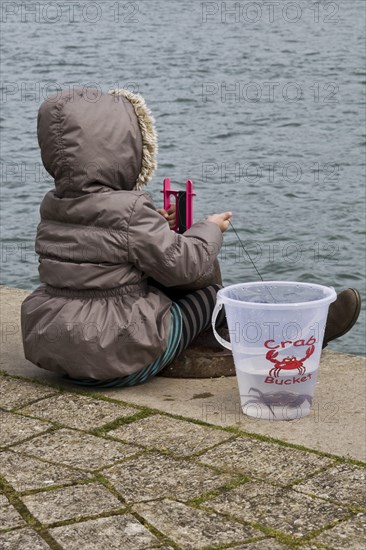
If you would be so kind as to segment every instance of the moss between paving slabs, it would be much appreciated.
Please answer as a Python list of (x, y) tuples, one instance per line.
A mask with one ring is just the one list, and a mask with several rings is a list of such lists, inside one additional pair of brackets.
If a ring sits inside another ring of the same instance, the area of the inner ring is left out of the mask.
[[(222, 428), (205, 422), (135, 405), (76, 388), (69, 389), (0, 372), (3, 380), (26, 383), (28, 388), (37, 388), (33, 399), (27, 399), (27, 392), (19, 391), (20, 404), (15, 397), (6, 409), (16, 426), (23, 426), (25, 431), (16, 442), (8, 440), (3, 450), (10, 464), (12, 456), (19, 458), (19, 452), (40, 454), (24, 457), (28, 464), (32, 462), (38, 466), (38, 474), (30, 485), (13, 482), (18, 491), (4, 478), (0, 478), (0, 489), (23, 520), (54, 550), (61, 550), (71, 535), (82, 537), (86, 527), (92, 529), (109, 524), (116, 526), (116, 518), (121, 518), (142, 537), (136, 548), (146, 548), (149, 539), (149, 548), (203, 548), (208, 549), (244, 548), (243, 544), (254, 542), (247, 548), (266, 548), (266, 541), (277, 541), (278, 548), (305, 548), (308, 543), (314, 548), (327, 548), (326, 541), (331, 539), (332, 528), (358, 519), (363, 504), (355, 493), (334, 489), (328, 495), (326, 486), (343, 476), (345, 483), (355, 481), (362, 462), (317, 451), (268, 437), (244, 432), (238, 428)], [(298, 453), (303, 459), (312, 456), (305, 475), (288, 474), (281, 483), (270, 469), (255, 469), (255, 453), (252, 468), (245, 474), (236, 464), (225, 461), (225, 450), (235, 449), (245, 453), (246, 446), (252, 450), (267, 451), (269, 457), (279, 455), (279, 464), (287, 454)], [(92, 446), (97, 442), (101, 449), (113, 443), (113, 452), (103, 462), (83, 459), (76, 464), (72, 453), (67, 460), (60, 454), (45, 455), (37, 444), (64, 441), (65, 449), (73, 442), (77, 434), (78, 441), (85, 441)], [(279, 530), (268, 514), (268, 503), (272, 495), (278, 504), (292, 501), (301, 512), (301, 498), (313, 509), (313, 523), (307, 533), (284, 519)], [(77, 407), (79, 402), (75, 396), (85, 397), (80, 402), (98, 410), (98, 403), (109, 403), (109, 421), (93, 427), (93, 422), (87, 420), (72, 427), (64, 410), (62, 424), (50, 406), (57, 403)], [(63, 497), (76, 494), (81, 501), (92, 498), (93, 487), (104, 497), (103, 512), (88, 504), (89, 515), (77, 510), (65, 512), (62, 508)], [(254, 508), (256, 490), (262, 497), (262, 519), (254, 513), (241, 515), (240, 498), (252, 490)], [(130, 478), (141, 482), (143, 469), (134, 473), (136, 463), (145, 468), (152, 467), (140, 487), (131, 485), (130, 493), (118, 484), (122, 472), (130, 474)], [(160, 463), (162, 472), (171, 470), (171, 482), (165, 484), (161, 474), (148, 489), (154, 473), (153, 465)], [(198, 444), (184, 446), (186, 424), (194, 424)], [(52, 467), (56, 480), (47, 487), (41, 474), (42, 464)], [(59, 511), (47, 522), (47, 501), (57, 503)], [(193, 524), (189, 536), (178, 522), (182, 514)], [(153, 416), (160, 429), (158, 443), (145, 430), (154, 427)], [(225, 524), (231, 538), (226, 542), (225, 532), (215, 535), (216, 522)], [(325, 523), (316, 529), (315, 520), (318, 509), (322, 511)], [(205, 445), (206, 430), (215, 431), (215, 437)], [(138, 438), (130, 428), (132, 422), (145, 438)], [(169, 525), (165, 522), (167, 509), (171, 511)], [(0, 532), (15, 535), (14, 527)], [(174, 429), (180, 434), (180, 441), (174, 441)], [(183, 471), (186, 482), (178, 485)], [(30, 537), (34, 533), (17, 527)], [(318, 495), (317, 484), (321, 484), (323, 492)], [(230, 499), (239, 503), (230, 507)], [(176, 494), (172, 495), (175, 483), (177, 487)], [(63, 480), (60, 472), (66, 472)], [(159, 511), (165, 507), (165, 515)]]
[[(362, 461), (348, 457), (342, 457), (289, 442), (267, 436), (246, 431), (234, 426), (225, 427), (213, 425), (207, 422), (197, 419), (169, 413), (160, 410), (133, 404), (107, 397), (98, 393), (84, 390), (77, 388), (66, 388), (56, 384), (52, 384), (39, 380), (35, 380), (15, 375), (9, 375), (7, 372), (0, 370), (0, 376), (24, 382), (29, 382), (37, 386), (41, 386), (58, 390), (62, 394), (75, 394), (94, 398), (99, 400), (117, 404), (123, 407), (127, 407), (136, 409), (136, 416), (117, 419), (116, 421), (87, 432), (96, 435), (106, 436), (106, 432), (122, 425), (131, 423), (136, 420), (158, 414), (196, 424), (209, 427), (214, 430), (225, 431), (237, 436), (242, 436), (254, 440), (262, 441), (290, 448), (296, 449), (321, 456), (330, 458), (340, 463), (345, 463), (352, 464), (366, 468), (366, 464)], [(14, 407), (10, 412), (18, 412), (19, 407)], [(53, 422), (57, 427), (64, 427), (64, 425)]]

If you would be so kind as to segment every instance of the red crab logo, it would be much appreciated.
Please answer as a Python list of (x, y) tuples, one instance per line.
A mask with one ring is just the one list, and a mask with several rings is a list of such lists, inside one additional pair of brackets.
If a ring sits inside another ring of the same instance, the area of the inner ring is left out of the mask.
[(306, 350), (305, 357), (298, 359), (294, 356), (290, 357), (286, 357), (280, 361), (277, 360), (278, 352), (272, 349), (268, 351), (266, 355), (266, 359), (270, 361), (275, 365), (269, 372), (269, 374), (275, 377), (278, 377), (281, 370), (291, 370), (298, 369), (298, 373), (301, 374), (305, 373), (306, 368), (302, 363), (311, 356), (315, 350), (315, 346), (312, 345)]

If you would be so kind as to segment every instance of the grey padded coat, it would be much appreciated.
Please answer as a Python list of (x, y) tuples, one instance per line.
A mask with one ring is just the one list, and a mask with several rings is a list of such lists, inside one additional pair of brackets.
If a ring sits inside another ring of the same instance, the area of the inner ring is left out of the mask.
[(141, 190), (151, 177), (156, 165), (156, 136), (152, 117), (142, 98), (125, 90), (103, 93), (89, 89), (66, 91), (43, 102), (38, 113), (38, 138), (44, 165), (55, 181), (55, 188), (47, 192), (40, 206), (40, 222), (37, 229), (36, 251), (39, 256), (39, 273), (41, 284), (21, 304), (21, 322), (25, 357), (39, 367), (76, 378), (89, 377), (102, 380), (131, 374), (147, 366), (166, 349), (171, 323), (171, 301), (164, 293), (147, 283), (147, 278), (152, 277), (167, 287), (193, 283), (211, 269), (222, 244), (222, 233), (217, 225), (207, 220), (196, 223), (182, 236), (171, 231), (166, 220), (157, 212), (149, 195)]

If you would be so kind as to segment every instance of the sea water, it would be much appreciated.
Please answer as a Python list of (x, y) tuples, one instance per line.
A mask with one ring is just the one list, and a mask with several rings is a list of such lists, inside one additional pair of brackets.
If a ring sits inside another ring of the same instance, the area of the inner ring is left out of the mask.
[(272, 420), (293, 420), (301, 418), (310, 414), (313, 398), (318, 369), (314, 367), (313, 369), (309, 368), (303, 373), (299, 373), (297, 369), (290, 371), (283, 371), (276, 376), (275, 373), (270, 374), (268, 368), (262, 369), (255, 368), (249, 361), (241, 361), (236, 368), (242, 411), (246, 415), (257, 419)]

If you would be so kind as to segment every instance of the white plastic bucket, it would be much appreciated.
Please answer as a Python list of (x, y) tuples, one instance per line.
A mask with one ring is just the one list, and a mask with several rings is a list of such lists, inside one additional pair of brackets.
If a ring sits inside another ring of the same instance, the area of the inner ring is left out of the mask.
[[(308, 415), (311, 409), (329, 306), (337, 297), (334, 288), (316, 284), (282, 281), (266, 281), (231, 285), (219, 290), (216, 304), (212, 317), (212, 326), (216, 339), (226, 348), (232, 350), (238, 383), (242, 410), (247, 416), (269, 420), (293, 420)], [(224, 304), (231, 342), (226, 341), (217, 334), (215, 327), (216, 318)]]

